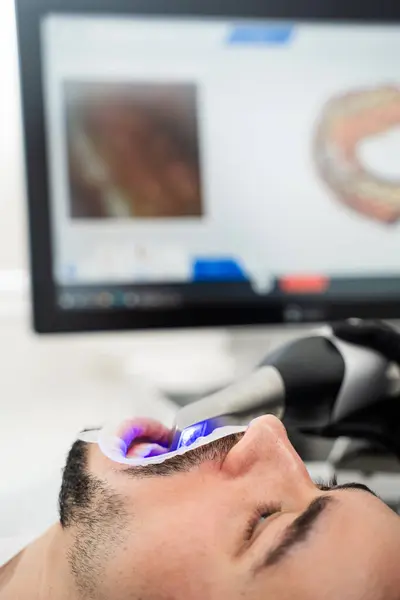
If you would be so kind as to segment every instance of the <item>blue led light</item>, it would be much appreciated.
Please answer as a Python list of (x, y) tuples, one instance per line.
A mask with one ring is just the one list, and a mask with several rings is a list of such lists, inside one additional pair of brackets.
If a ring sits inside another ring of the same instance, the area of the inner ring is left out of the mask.
[(178, 448), (187, 447), (193, 444), (198, 438), (203, 436), (206, 432), (208, 424), (208, 421), (203, 422), (199, 423), (184, 429), (179, 439)]

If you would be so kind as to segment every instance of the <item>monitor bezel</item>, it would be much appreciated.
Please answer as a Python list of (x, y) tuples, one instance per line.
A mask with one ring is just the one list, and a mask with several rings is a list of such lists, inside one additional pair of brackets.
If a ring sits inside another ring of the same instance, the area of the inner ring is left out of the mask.
[[(130, 14), (158, 16), (255, 18), (309, 21), (382, 23), (400, 23), (400, 4), (374, 1), (352, 3), (347, 0), (251, 0), (153, 0), (16, 0), (22, 111), (27, 191), (33, 323), (35, 331), (42, 333), (95, 331), (158, 328), (177, 328), (246, 325), (279, 324), (291, 319), (293, 314), (301, 321), (335, 320), (354, 315), (366, 318), (400, 318), (400, 297), (386, 300), (361, 298), (348, 299), (327, 297), (302, 296), (280, 301), (265, 299), (238, 305), (214, 305), (162, 310), (130, 310), (66, 311), (57, 306), (56, 287), (53, 277), (50, 205), (48, 178), (40, 35), (40, 20), (49, 13), (98, 15), (102, 14), (123, 15)], [(288, 310), (291, 305), (297, 307), (297, 312)]]

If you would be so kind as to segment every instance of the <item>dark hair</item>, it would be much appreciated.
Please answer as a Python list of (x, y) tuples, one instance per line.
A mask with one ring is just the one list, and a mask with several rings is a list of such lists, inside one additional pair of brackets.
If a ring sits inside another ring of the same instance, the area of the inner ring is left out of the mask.
[[(79, 599), (86, 600), (100, 597), (113, 598), (110, 594), (99, 595), (99, 586), (101, 581), (105, 581), (104, 569), (117, 548), (123, 545), (129, 533), (129, 521), (123, 498), (104, 481), (98, 478), (88, 470), (89, 443), (77, 441), (73, 445), (68, 455), (63, 475), (62, 484), (59, 496), (59, 513), (61, 526), (71, 539), (68, 545), (68, 560), (75, 580)], [(156, 464), (143, 467), (129, 467), (123, 471), (129, 477), (140, 478), (170, 475), (191, 470), (204, 461), (222, 460), (244, 434), (240, 433), (219, 439), (207, 445), (199, 447), (181, 456), (177, 456), (161, 464)], [(139, 596), (144, 600), (144, 595)]]
[(59, 498), (59, 510), (60, 522), (63, 529), (71, 532), (71, 543), (68, 549), (68, 560), (81, 598), (91, 598), (95, 596), (96, 588), (106, 565), (118, 545), (124, 540), (127, 533), (127, 520), (122, 497), (106, 484), (87, 471), (88, 456), (88, 443), (77, 440), (73, 445), (68, 455), (64, 470)]
[(67, 457), (66, 465), (64, 469), (61, 488), (59, 496), (59, 509), (60, 521), (63, 528), (79, 523), (79, 515), (83, 512), (87, 511), (91, 503), (92, 486), (90, 481), (90, 477), (86, 471), (87, 463), (87, 448), (85, 443), (77, 440), (73, 445)]

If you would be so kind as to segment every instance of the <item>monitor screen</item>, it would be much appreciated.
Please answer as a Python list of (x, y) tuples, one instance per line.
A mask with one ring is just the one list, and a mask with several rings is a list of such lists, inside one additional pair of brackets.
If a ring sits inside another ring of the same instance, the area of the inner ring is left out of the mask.
[[(170, 16), (66, 14), (59, 12), (46, 14), (40, 20), (40, 44), (49, 202), (49, 223), (52, 254), (51, 266), (57, 307), (62, 312), (166, 310), (199, 307), (279, 304), (284, 309), (283, 320), (325, 318), (324, 307), (336, 302), (400, 300), (400, 69), (400, 25), (380, 24)], [(305, 313), (302, 299), (311, 299), (316, 312)]]

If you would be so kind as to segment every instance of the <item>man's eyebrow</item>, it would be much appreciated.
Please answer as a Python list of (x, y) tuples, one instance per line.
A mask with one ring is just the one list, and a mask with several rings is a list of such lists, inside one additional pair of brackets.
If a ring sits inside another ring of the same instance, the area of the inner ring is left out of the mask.
[(285, 530), (283, 536), (276, 546), (275, 546), (268, 552), (261, 565), (258, 565), (257, 572), (260, 568), (269, 567), (275, 565), (279, 562), (298, 544), (306, 540), (308, 536), (314, 528), (321, 515), (325, 512), (329, 505), (335, 501), (332, 496), (324, 495), (326, 496), (319, 496), (312, 501), (308, 506)]
[[(286, 529), (279, 543), (268, 552), (266, 558), (256, 568), (256, 572), (263, 568), (272, 566), (283, 560), (296, 545), (305, 541), (314, 528), (321, 515), (325, 512), (328, 507), (336, 501), (335, 497), (331, 495), (326, 495), (318, 497), (312, 501), (302, 514), (299, 515)], [(376, 496), (372, 490), (363, 484), (359, 483), (347, 483), (334, 486), (331, 491), (350, 490), (359, 490), (364, 491)]]
[(359, 490), (367, 492), (374, 496), (378, 498), (379, 497), (374, 491), (364, 484), (356, 482), (350, 482), (348, 483), (340, 484), (333, 487), (331, 491), (346, 490), (346, 489), (355, 490)]

